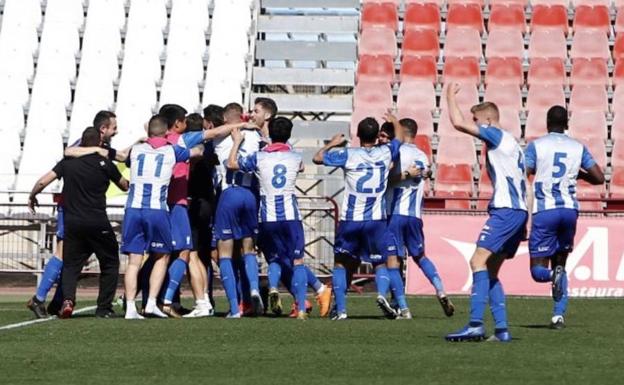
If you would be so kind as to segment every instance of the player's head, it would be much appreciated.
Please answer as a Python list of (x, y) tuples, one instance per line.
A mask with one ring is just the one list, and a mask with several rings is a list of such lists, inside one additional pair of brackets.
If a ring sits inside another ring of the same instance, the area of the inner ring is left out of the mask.
[(290, 119), (283, 117), (279, 117), (270, 120), (268, 124), (269, 136), (273, 143), (287, 143), (291, 136), (293, 125)]
[(197, 113), (191, 113), (193, 114), (189, 114), (186, 118), (186, 121), (187, 131), (191, 132), (202, 131), (204, 127), (203, 126), (203, 119), (201, 115)]
[(381, 126), (378, 136), (378, 142), (381, 144), (386, 144), (390, 142), (395, 137), (394, 134), (394, 128), (392, 123), (388, 122), (384, 122)]
[(100, 132), (94, 127), (90, 126), (85, 129), (82, 134), (81, 139), (80, 146), (85, 147), (95, 147), (100, 146), (101, 142)]
[(548, 132), (564, 133), (568, 126), (568, 115), (567, 111), (564, 107), (560, 106), (553, 106), (548, 110), (547, 115), (547, 128)]
[(415, 120), (410, 118), (404, 118), (400, 120), (399, 119), (399, 124), (403, 129), (405, 138), (410, 140), (408, 141), (412, 142), (417, 133), (418, 129), (418, 128), (417, 124)]
[(95, 116), (93, 122), (93, 126), (100, 134), (102, 142), (110, 143), (112, 137), (117, 134), (117, 125), (116, 116), (113, 112), (105, 110), (100, 110)]
[(181, 134), (186, 130), (186, 118), (187, 112), (182, 106), (175, 104), (164, 104), (160, 109), (158, 114), (166, 120), (167, 125), (168, 129)]
[(358, 125), (357, 132), (357, 136), (360, 140), (361, 144), (372, 144), (376, 143), (379, 133), (379, 125), (375, 118), (367, 117), (361, 121)]
[(204, 129), (211, 129), (220, 126), (224, 124), (224, 108), (217, 105), (211, 104), (204, 108), (203, 113), (204, 114), (203, 119)]
[(148, 137), (165, 137), (168, 131), (167, 120), (163, 116), (159, 115), (155, 115), (150, 118), (148, 125)]
[(484, 102), (473, 106), (470, 110), (473, 116), (473, 121), (479, 126), (483, 125), (490, 126), (497, 126), (499, 121), (499, 110), (496, 104), (489, 102)]
[(263, 127), (265, 123), (269, 121), (274, 118), (278, 111), (277, 105), (273, 99), (261, 97), (259, 97), (254, 100), (254, 105), (253, 109), (251, 113), (251, 121), (259, 127)]
[(243, 121), (243, 107), (239, 104), (234, 102), (227, 104), (224, 108), (223, 114), (225, 123), (232, 124), (239, 123)]

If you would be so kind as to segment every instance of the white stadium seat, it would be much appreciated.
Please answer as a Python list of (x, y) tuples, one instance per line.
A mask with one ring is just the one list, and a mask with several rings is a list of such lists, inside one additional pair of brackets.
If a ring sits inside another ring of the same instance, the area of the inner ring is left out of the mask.
[(88, 3), (87, 24), (92, 23), (106, 26), (109, 28), (115, 27), (120, 30), (124, 25), (126, 21), (125, 7), (124, 6), (125, 0), (89, 0)]
[(199, 95), (198, 82), (195, 80), (187, 78), (166, 77), (163, 81), (160, 97), (160, 106), (171, 103), (179, 104), (186, 109), (189, 113), (198, 111), (200, 106)]
[(242, 104), (242, 92), (241, 83), (235, 80), (227, 79), (216, 79), (212, 81), (206, 81), (203, 92), (202, 105), (205, 106), (209, 104), (215, 104), (223, 106), (231, 102), (236, 102)]
[(55, 22), (59, 22), (71, 26), (77, 30), (84, 23), (84, 8), (81, 0), (47, 0), (45, 20), (46, 25), (50, 21)]
[(41, 24), (42, 18), (41, 2), (38, 0), (5, 0), (3, 15), (3, 25), (5, 20), (19, 20), (36, 29)]
[(1, 64), (0, 67), (0, 102), (9, 101), (16, 103), (24, 107), (27, 105), (30, 97), (29, 93), (28, 82), (24, 76), (8, 74), (2, 70)]

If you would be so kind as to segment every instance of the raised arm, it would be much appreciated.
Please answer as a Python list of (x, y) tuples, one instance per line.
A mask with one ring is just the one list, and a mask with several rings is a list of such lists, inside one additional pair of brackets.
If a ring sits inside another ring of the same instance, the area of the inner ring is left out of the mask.
[(56, 179), (57, 179), (57, 174), (51, 170), (44, 175), (37, 181), (33, 187), (29, 196), (28, 205), (30, 211), (33, 215), (35, 212), (35, 207), (39, 205), (36, 196), (42, 191)]
[(404, 131), (399, 122), (399, 120), (389, 109), (384, 115), (384, 119), (388, 122), (392, 123), (394, 129), (394, 133), (395, 139), (402, 143), (403, 143), (404, 139)]
[(313, 163), (320, 165), (324, 164), (324, 156), (326, 152), (335, 147), (339, 146), (345, 142), (344, 134), (337, 134), (332, 137), (330, 141), (315, 154), (313, 158)]
[(248, 123), (242, 122), (243, 123), (229, 124), (224, 125), (208, 130), (204, 130), (203, 133), (204, 140), (209, 140), (226, 137), (236, 128), (241, 128), (245, 127)]
[(447, 100), (449, 117), (455, 129), (461, 132), (477, 137), (479, 134), (479, 130), (476, 124), (471, 120), (465, 118), (457, 103), (456, 96), (461, 89), (459, 84), (455, 83), (451, 83), (446, 90), (446, 96)]
[(238, 152), (241, 144), (244, 138), (239, 128), (234, 128), (231, 134), (233, 143), (228, 159), (227, 164), (227, 168), (235, 171), (241, 169), (238, 161)]
[(92, 154), (99, 153), (102, 157), (108, 158), (109, 150), (99, 147), (88, 147), (72, 146), (66, 148), (64, 152), (64, 156), (76, 158)]

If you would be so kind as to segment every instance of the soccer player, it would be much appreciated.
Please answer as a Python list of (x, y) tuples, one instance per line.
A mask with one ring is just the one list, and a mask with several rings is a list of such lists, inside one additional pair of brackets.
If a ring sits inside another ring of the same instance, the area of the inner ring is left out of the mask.
[(479, 236), (476, 249), (470, 261), (473, 277), (469, 323), (463, 328), (446, 336), (447, 341), (482, 340), (485, 336), (485, 328), (483, 322), (485, 308), (489, 298), (490, 307), (495, 323), (495, 333), (488, 340), (506, 342), (511, 341), (511, 336), (508, 330), (505, 297), (502, 285), (497, 277), (505, 258), (513, 258), (520, 243), (525, 238), (527, 217), (525, 168), (523, 152), (515, 138), (508, 132), (500, 128), (498, 107), (493, 103), (485, 102), (471, 107), (472, 119), (465, 119), (456, 101), (456, 95), (460, 89), (459, 84), (450, 84), (446, 93), (451, 121), (456, 130), (482, 140), (487, 150), (486, 166), (492, 181), (494, 192), (488, 208), (489, 217)]
[(561, 329), (565, 327), (564, 318), (568, 302), (567, 287), (567, 275), (565, 269), (566, 260), (573, 248), (579, 205), (575, 195), (577, 179), (581, 179), (595, 185), (604, 184), (604, 175), (585, 146), (564, 134), (568, 127), (568, 111), (562, 106), (553, 106), (547, 113), (547, 128), (548, 134), (528, 144), (525, 153), (526, 170), (533, 187), (533, 202), (529, 243), (529, 250), (531, 258), (531, 275), (536, 282), (551, 282), (554, 302), (553, 316), (550, 325), (553, 329)]
[[(386, 196), (388, 204), (389, 230), (395, 237), (399, 246), (405, 249), (435, 288), (437, 297), (446, 315), (451, 317), (454, 312), (454, 306), (445, 293), (441, 279), (434, 264), (425, 256), (422, 214), (423, 198), (425, 184), (424, 179), (430, 170), (427, 157), (413, 142), (418, 130), (417, 124), (412, 118), (399, 119), (400, 128), (404, 131), (404, 142), (400, 149), (400, 161), (395, 164), (390, 177), (390, 184)], [(399, 318), (412, 318), (404, 298), (404, 292), (402, 296), (394, 294), (399, 306)], [(385, 136), (392, 138), (392, 132), (384, 132)], [(389, 265), (388, 268), (391, 273), (393, 268)], [(380, 140), (384, 140), (380, 132)]]
[[(366, 260), (373, 255), (381, 255), (378, 259), (372, 261), (375, 268), (378, 293), (377, 303), (384, 313), (395, 315), (395, 311), (386, 300), (385, 295), (390, 287), (397, 293), (404, 292), (403, 283), (397, 268), (390, 276), (385, 263), (398, 264), (397, 252), (402, 252), (397, 247), (394, 237), (387, 231), (385, 193), (391, 164), (398, 161), (400, 147), (403, 140), (403, 130), (395, 130), (395, 138), (387, 145), (378, 145), (379, 123), (373, 118), (365, 118), (358, 124), (357, 133), (361, 147), (340, 149), (336, 151), (328, 151), (345, 143), (344, 135), (338, 133), (322, 148), (316, 153), (313, 159), (314, 163), (332, 167), (342, 167), (345, 173), (345, 187), (340, 220), (334, 246), (334, 266), (332, 279), (336, 310), (333, 320), (347, 320), (346, 302), (347, 282), (347, 274), (354, 271), (360, 260)], [(390, 114), (386, 114), (386, 120), (397, 120)]]

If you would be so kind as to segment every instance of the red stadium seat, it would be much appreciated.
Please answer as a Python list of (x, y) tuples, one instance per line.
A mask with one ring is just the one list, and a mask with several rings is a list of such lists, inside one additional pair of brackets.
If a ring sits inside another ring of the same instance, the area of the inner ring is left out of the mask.
[(570, 4), (570, 0), (531, 0), (531, 4), (532, 6), (539, 5), (560, 5), (567, 8)]
[(523, 85), (524, 82), (522, 64), (520, 58), (503, 58), (493, 57), (488, 60), (485, 79), (485, 83), (489, 85), (494, 83), (502, 85), (514, 85), (517, 87)]
[(413, 143), (422, 151), (426, 154), (430, 164), (433, 156), (432, 153), (432, 148), (430, 140), (430, 137), (426, 135), (422, 135), (418, 134), (414, 139)]
[(556, 58), (546, 59), (548, 58), (533, 58), (530, 62), (527, 80), (527, 84), (530, 86), (539, 84), (546, 85), (554, 85), (563, 86), (567, 84), (566, 79), (566, 74), (564, 62), (562, 59)]
[(363, 5), (361, 9), (361, 25), (362, 31), (371, 27), (386, 27), (396, 32), (398, 25), (398, 15), (397, 6), (389, 1), (384, 3), (368, 3)]
[(567, 44), (565, 36), (560, 30), (537, 30), (531, 33), (528, 55), (530, 59), (537, 58), (557, 58), (563, 60), (567, 59)]
[(433, 83), (437, 83), (437, 68), (436, 59), (433, 57), (404, 56), (401, 64), (400, 77), (402, 82), (411, 80), (426, 81)]
[(540, 109), (538, 110), (529, 111), (526, 121), (524, 135), (525, 140), (528, 142), (547, 134), (546, 117), (547, 109)]
[(440, 29), (440, 21), (441, 19), (439, 6), (433, 2), (425, 2), (421, 3), (416, 3), (406, 4), (404, 19), (404, 29), (406, 32), (413, 29), (422, 29), (424, 28), (431, 29), (439, 33)]
[(513, 135), (516, 139), (520, 139), (522, 135), (521, 123), (518, 111), (511, 109), (499, 108), (500, 120), (499, 118), (501, 128), (507, 131)]
[(380, 27), (382, 28), (369, 28), (362, 31), (359, 38), (358, 47), (358, 51), (359, 55), (367, 54), (370, 55), (388, 55), (394, 58), (397, 54), (397, 45), (395, 33), (391, 29)]
[[(624, 140), (624, 113), (615, 114), (611, 127), (611, 137), (615, 143), (624, 143), (622, 140)], [(624, 166), (624, 150), (623, 153), (623, 164)]]
[(574, 34), (570, 56), (571, 59), (582, 58), (599, 58), (604, 60), (608, 60), (610, 56), (608, 39), (607, 35), (599, 31), (587, 30), (581, 30)]
[(532, 6), (531, 31), (535, 31), (539, 29), (552, 29), (561, 30), (564, 34), (568, 34), (568, 19), (567, 10), (564, 6), (558, 5), (542, 5), (538, 4)]
[(607, 122), (605, 114), (599, 111), (577, 111), (572, 114), (569, 121), (569, 129), (568, 133), (571, 137), (579, 139), (584, 138), (599, 138), (603, 141), (607, 139)]
[[(603, 204), (602, 200), (606, 195), (606, 188), (604, 184), (596, 186), (582, 180), (578, 180), (576, 188), (576, 195), (579, 200), (580, 209), (584, 211), (601, 211), (603, 208)], [(583, 201), (583, 199), (591, 199), (588, 201)]]
[(497, 29), (491, 31), (488, 35), (487, 43), (485, 51), (485, 55), (487, 59), (494, 57), (503, 57), (505, 58), (509, 57), (522, 59), (524, 55), (524, 42), (522, 34), (518, 31), (514, 30), (501, 29)]
[(446, 37), (444, 48), (444, 55), (446, 58), (451, 57), (468, 57), (481, 58), (482, 54), (481, 43), (481, 38), (479, 33), (476, 29), (463, 27), (461, 28), (455, 28), (448, 31)]
[(614, 27), (614, 31), (618, 37), (622, 31), (623, 33), (624, 31), (624, 6), (622, 6), (617, 9), (617, 14)]
[(528, 91), (526, 108), (528, 111), (541, 110), (546, 110), (555, 105), (565, 106), (565, 94), (563, 88), (564, 87), (552, 85), (532, 85)]
[(611, 165), (614, 167), (624, 167), (624, 142), (620, 141), (615, 141), (614, 145), (613, 146), (613, 150), (611, 160)]
[(617, 88), (621, 88), (624, 83), (624, 57), (623, 59), (619, 59), (616, 63), (613, 72), (613, 85)]
[(445, 208), (450, 209), (470, 209), (470, 204), (469, 199), (472, 193), (472, 172), (471, 165), (465, 164), (452, 165), (442, 164), (438, 164), (435, 183), (435, 196), (441, 198), (465, 198), (465, 200), (448, 200), (445, 204)]
[(447, 0), (447, 4), (451, 5), (452, 4), (474, 4), (478, 5), (482, 8), (483, 8), (485, 4), (485, 0)]
[(613, 59), (614, 61), (618, 61), (624, 58), (624, 33), (619, 33), (621, 34), (618, 34), (615, 40), (613, 51)]
[(483, 18), (481, 6), (477, 4), (450, 4), (448, 8), (447, 19), (447, 31), (448, 31), (454, 28), (463, 27), (468, 27), (476, 29), (481, 33), (484, 29), (483, 22)]
[(490, 0), (490, 5), (500, 5), (517, 4), (522, 6), (525, 7), (529, 4), (529, 0)]
[(607, 91), (604, 86), (579, 86), (581, 85), (573, 87), (570, 98), (569, 111), (597, 111), (608, 112), (608, 100)]
[(399, 107), (397, 114), (398, 119), (409, 118), (413, 119), (417, 122), (418, 128), (417, 135), (432, 137), (434, 133), (432, 111), (427, 109), (423, 110), (416, 110), (411, 108), (407, 108), (401, 109)]
[(369, 108), (374, 111), (383, 110), (393, 107), (392, 92), (390, 85), (386, 82), (381, 81), (360, 81), (356, 86), (354, 92), (354, 108), (359, 109), (364, 109)]
[(602, 59), (595, 59), (575, 58), (573, 62), (571, 73), (570, 83), (572, 86), (581, 85), (598, 85), (607, 86), (609, 77), (608, 73), (607, 62)]
[(489, 83), (486, 89), (485, 94), (484, 101), (494, 102), (500, 109), (510, 109), (515, 111), (518, 113), (522, 108), (522, 93), (520, 88), (518, 85), (510, 84), (507, 85), (498, 83)]
[(587, 138), (578, 138), (579, 141), (585, 145), (590, 153), (593, 157), (596, 162), (601, 168), (603, 171), (606, 167), (607, 163), (606, 148), (603, 138), (589, 137)]
[(476, 157), (476, 148), (473, 138), (465, 134), (462, 136), (441, 136), (439, 140), (437, 152), (436, 163), (439, 164), (475, 164), (477, 160)]
[[(572, 4), (574, 8), (576, 8), (580, 6), (602, 6), (609, 7), (611, 2), (611, 0), (572, 0)], [(616, 5), (619, 0), (616, 0)]]
[(480, 200), (477, 201), (477, 209), (482, 210), (487, 209), (490, 200), (493, 194), (493, 190), (492, 183), (487, 170), (486, 167), (481, 167), (480, 176), (479, 180), (477, 193)]
[[(476, 85), (470, 84), (461, 84), (460, 90), (456, 97), (457, 102), (461, 111), (464, 112), (469, 112), (471, 107), (479, 103), (479, 93)], [(445, 113), (448, 109), (447, 101), (445, 96), (448, 85), (444, 85), (442, 89), (441, 95), (445, 95), (440, 98), (440, 104), (439, 106)]]
[(612, 107), (612, 112), (616, 117), (619, 113), (624, 112), (624, 87), (620, 86), (617, 86), (613, 94)]
[(379, 124), (383, 124), (384, 120), (383, 118), (385, 111), (381, 109), (374, 109), (364, 108), (362, 109), (354, 109), (354, 110), (351, 116), (350, 129), (351, 137), (355, 139), (357, 132), (357, 127), (360, 122), (364, 119), (368, 117), (372, 117), (376, 119)]
[(403, 41), (402, 50), (402, 55), (419, 56), (430, 56), (436, 58), (439, 56), (439, 46), (440, 46), (437, 32), (431, 29), (418, 29), (414, 30), (410, 30), (406, 31)]
[(524, 33), (526, 28), (524, 9), (524, 5), (518, 4), (492, 4), (491, 6), (488, 26), (488, 30), (491, 32), (500, 29), (509, 29)]
[(358, 63), (356, 78), (357, 82), (365, 80), (382, 81), (392, 83), (394, 79), (394, 61), (392, 57), (388, 55), (360, 55)]
[(480, 84), (480, 69), (478, 60), (475, 58), (469, 58), (447, 57), (444, 64), (443, 71), (443, 83), (454, 82), (476, 84)]
[(426, 110), (433, 111), (436, 107), (436, 99), (434, 85), (430, 82), (424, 81), (412, 81), (409, 80), (401, 82), (398, 94), (397, 105), (398, 109), (405, 109), (405, 108)]
[(600, 31), (608, 35), (610, 31), (610, 16), (608, 6), (600, 5), (595, 6), (585, 5), (575, 6), (574, 13), (573, 30), (576, 32), (582, 30), (593, 30)]
[(612, 199), (624, 199), (624, 169), (623, 165), (618, 167), (613, 167), (609, 188), (609, 197)]

